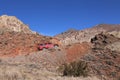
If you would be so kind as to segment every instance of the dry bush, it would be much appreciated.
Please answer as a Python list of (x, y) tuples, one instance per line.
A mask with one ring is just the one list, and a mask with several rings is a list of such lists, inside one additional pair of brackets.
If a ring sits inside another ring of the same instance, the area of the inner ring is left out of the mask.
[(76, 61), (72, 62), (68, 64), (67, 63), (62, 66), (59, 67), (59, 71), (63, 73), (61, 74), (64, 76), (75, 76), (73, 77), (84, 76), (84, 77), (88, 76), (89, 72), (88, 65), (85, 61)]

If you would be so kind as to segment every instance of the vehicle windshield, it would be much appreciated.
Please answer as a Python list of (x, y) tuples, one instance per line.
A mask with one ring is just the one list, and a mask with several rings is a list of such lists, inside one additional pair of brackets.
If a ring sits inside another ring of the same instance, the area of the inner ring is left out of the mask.
[(41, 47), (43, 44), (40, 44)]

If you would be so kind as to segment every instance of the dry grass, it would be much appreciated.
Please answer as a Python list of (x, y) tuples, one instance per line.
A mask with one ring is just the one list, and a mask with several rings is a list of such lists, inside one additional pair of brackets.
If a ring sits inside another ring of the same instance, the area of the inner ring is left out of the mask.
[(54, 72), (51, 72), (45, 69), (42, 69), (38, 66), (40, 65), (32, 64), (7, 64), (3, 63), (5, 64), (0, 64), (0, 80), (100, 80), (95, 77), (88, 77), (86, 78), (80, 77), (74, 78), (76, 77), (63, 77)]

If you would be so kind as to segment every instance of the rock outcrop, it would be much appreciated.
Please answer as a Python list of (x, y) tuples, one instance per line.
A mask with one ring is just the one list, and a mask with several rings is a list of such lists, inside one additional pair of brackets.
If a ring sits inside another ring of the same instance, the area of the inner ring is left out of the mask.
[(120, 48), (119, 43), (120, 45), (120, 38), (118, 38), (110, 34), (106, 33), (101, 33), (95, 36), (95, 37), (91, 39), (91, 43), (93, 44), (93, 47), (90, 53), (89, 54), (85, 54), (83, 58), (83, 60), (84, 60), (89, 63), (89, 64), (91, 68), (92, 73), (95, 74), (101, 78), (101, 80), (119, 80), (120, 78), (120, 50), (119, 50)]
[(90, 28), (83, 30), (78, 31), (80, 30), (69, 30), (63, 33), (59, 34), (54, 37), (56, 37), (61, 39), (61, 43), (65, 44), (63, 45), (68, 45), (74, 43), (75, 43), (90, 42), (91, 38), (92, 38), (96, 35), (102, 32), (108, 32), (117, 36), (120, 37), (120, 35), (117, 33), (120, 32), (120, 25), (113, 25), (103, 24), (99, 24), (101, 25), (97, 25), (91, 28)]
[(12, 32), (10, 31), (19, 32), (28, 33), (32, 33), (32, 32), (27, 25), (26, 25), (21, 21), (14, 16), (11, 16), (4, 15), (0, 16), (0, 31), (1, 33), (7, 31)]

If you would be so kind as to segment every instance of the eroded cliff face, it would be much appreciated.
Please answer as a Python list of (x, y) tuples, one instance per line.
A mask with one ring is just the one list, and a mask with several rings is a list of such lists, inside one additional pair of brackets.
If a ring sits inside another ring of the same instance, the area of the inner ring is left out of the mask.
[(21, 21), (14, 16), (11, 16), (4, 15), (0, 16), (0, 32), (4, 32), (7, 31), (12, 32), (10, 31), (19, 32), (28, 33), (32, 33), (32, 32), (27, 25), (26, 25)]

